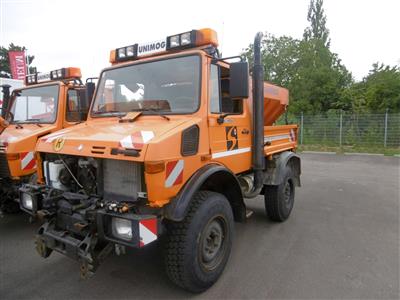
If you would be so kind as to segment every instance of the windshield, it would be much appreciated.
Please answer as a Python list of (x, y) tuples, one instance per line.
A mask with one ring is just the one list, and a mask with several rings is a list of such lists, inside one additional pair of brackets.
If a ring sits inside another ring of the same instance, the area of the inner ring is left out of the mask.
[(29, 88), (15, 92), (13, 102), (11, 109), (11, 112), (13, 116), (13, 122), (22, 123), (53, 123), (56, 119), (56, 112), (58, 97), (59, 85), (48, 86)]
[(185, 57), (175, 58), (156, 61), (123, 67), (105, 71), (102, 73), (92, 110), (92, 115), (126, 114), (131, 111), (147, 111), (155, 113), (155, 111), (170, 114), (192, 113), (198, 109), (199, 105), (200, 73), (200, 56), (187, 56)]

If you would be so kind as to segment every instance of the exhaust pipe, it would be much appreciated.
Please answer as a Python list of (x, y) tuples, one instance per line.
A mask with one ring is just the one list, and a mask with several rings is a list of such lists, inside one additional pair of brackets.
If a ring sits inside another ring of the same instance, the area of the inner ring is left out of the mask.
[(264, 79), (263, 68), (261, 60), (261, 47), (262, 33), (258, 32), (255, 37), (254, 42), (254, 55), (253, 78), (253, 143), (252, 147), (253, 151), (252, 162), (252, 166), (254, 173), (254, 186), (251, 192), (244, 193), (245, 198), (253, 198), (259, 195), (263, 186), (264, 154), (264, 124), (263, 120), (264, 116)]

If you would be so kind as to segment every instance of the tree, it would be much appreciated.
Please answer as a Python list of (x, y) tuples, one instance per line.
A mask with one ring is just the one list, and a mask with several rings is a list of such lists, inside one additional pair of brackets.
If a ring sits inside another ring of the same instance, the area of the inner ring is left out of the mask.
[[(305, 29), (303, 40), (297, 40), (287, 36), (277, 37), (266, 33), (262, 42), (262, 55), (265, 72), (265, 79), (281, 86), (288, 88), (290, 92), (291, 105), (289, 107), (289, 111), (297, 113), (302, 112), (326, 112), (331, 109), (340, 108), (345, 105), (341, 100), (345, 91), (352, 82), (352, 78), (351, 74), (342, 63), (337, 54), (330, 51), (329, 46), (330, 41), (329, 36), (329, 31), (326, 27), (326, 17), (324, 13), (322, 0), (311, 0), (307, 18), (311, 25)], [(252, 43), (245, 51), (243, 55), (252, 61), (253, 49)]]
[(308, 41), (304, 40), (299, 43), (299, 56), (296, 65), (296, 74), (292, 79), (288, 87), (291, 94), (292, 104), (291, 111), (298, 112), (302, 111), (315, 113), (318, 112), (325, 112), (331, 109), (337, 108), (336, 103), (340, 100), (343, 90), (349, 86), (352, 81), (352, 77), (336, 54), (331, 52), (328, 47), (324, 46), (321, 40), (313, 39)]
[(392, 67), (377, 63), (374, 63), (369, 73), (362, 81), (354, 83), (346, 89), (344, 91), (338, 104), (338, 107), (345, 110), (350, 110), (354, 112), (378, 112), (383, 113), (387, 108), (391, 112), (400, 112), (400, 68), (397, 66)]
[(304, 40), (308, 41), (314, 39), (320, 40), (324, 46), (329, 47), (330, 45), (329, 31), (326, 26), (326, 18), (323, 7), (323, 0), (311, 0), (308, 11), (307, 19), (310, 23), (310, 26), (305, 29), (303, 36)]
[[(10, 68), (8, 52), (11, 51), (25, 51), (26, 47), (22, 46), (18, 46), (11, 43), (8, 48), (2, 47), (0, 47), (0, 77), (7, 78), (12, 78), (11, 74), (11, 70)], [(34, 56), (32, 55), (28, 55), (27, 58), (28, 63), (30, 66), (33, 60), (34, 60)], [(36, 72), (36, 68), (34, 67), (30, 67), (28, 72), (32, 73)]]
[(377, 63), (374, 63), (368, 75), (362, 80), (365, 87), (364, 93), (366, 104), (370, 111), (379, 112), (384, 112), (387, 108), (392, 112), (400, 112), (400, 68), (397, 66), (392, 67)]
[[(287, 36), (277, 37), (271, 34), (265, 33), (262, 40), (262, 60), (264, 67), (264, 80), (269, 81), (273, 83), (287, 88), (296, 72), (296, 63), (299, 58), (298, 54), (300, 41)], [(251, 62), (253, 61), (253, 46), (251, 43), (248, 48), (241, 54)]]

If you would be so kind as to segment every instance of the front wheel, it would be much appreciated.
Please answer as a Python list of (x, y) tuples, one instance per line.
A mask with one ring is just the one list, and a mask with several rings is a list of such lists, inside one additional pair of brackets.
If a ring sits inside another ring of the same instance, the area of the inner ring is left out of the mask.
[(167, 234), (165, 248), (165, 262), (167, 274), (172, 281), (179, 286), (191, 292), (199, 293), (207, 289), (215, 283), (223, 271), (229, 257), (232, 245), (233, 231), (233, 214), (228, 200), (221, 194), (209, 191), (199, 191), (193, 198), (188, 213), (182, 222), (168, 222), (167, 227)]

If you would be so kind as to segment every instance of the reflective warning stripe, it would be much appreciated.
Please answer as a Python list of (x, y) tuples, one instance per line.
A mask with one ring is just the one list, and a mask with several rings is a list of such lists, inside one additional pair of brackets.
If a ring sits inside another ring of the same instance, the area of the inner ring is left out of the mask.
[(23, 152), (25, 153), (21, 153), (21, 169), (25, 171), (26, 170), (31, 170), (35, 168), (36, 168), (36, 161), (35, 157), (34, 152)]
[(140, 220), (139, 225), (140, 247), (142, 247), (156, 240), (157, 240), (157, 220), (155, 217), (154, 219)]
[(214, 153), (212, 154), (212, 158), (219, 158), (234, 155), (240, 154), (248, 152), (250, 152), (251, 148), (252, 147), (249, 147), (245, 148), (240, 148), (238, 149), (221, 152)]
[(290, 132), (290, 139), (293, 143), (294, 142), (296, 138), (294, 130), (295, 129), (291, 129)]
[(124, 137), (121, 141), (120, 139), (120, 145), (125, 148), (134, 148), (132, 136), (128, 136)]
[(283, 135), (269, 136), (264, 136), (264, 143), (269, 142), (275, 141), (278, 140), (286, 139), (290, 139), (290, 135), (288, 134), (281, 134)]
[(168, 187), (182, 183), (183, 179), (184, 161), (185, 160), (179, 160), (175, 161), (172, 161), (167, 163), (166, 168), (166, 174), (165, 187), (170, 188)]
[(120, 145), (125, 148), (140, 149), (142, 149), (144, 144), (145, 144), (151, 140), (154, 136), (154, 135), (153, 131), (140, 131), (136, 132), (131, 135), (125, 137), (121, 140), (120, 141)]

